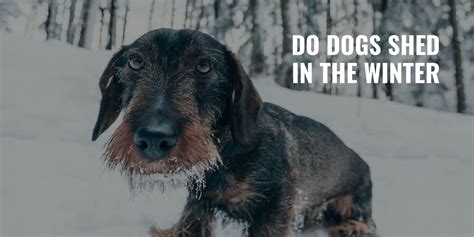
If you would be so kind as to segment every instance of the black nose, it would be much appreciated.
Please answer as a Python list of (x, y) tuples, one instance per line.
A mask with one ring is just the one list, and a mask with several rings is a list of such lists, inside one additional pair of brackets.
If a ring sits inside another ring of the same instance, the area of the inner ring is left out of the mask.
[(161, 159), (166, 156), (175, 145), (177, 140), (176, 129), (168, 123), (163, 123), (157, 126), (141, 127), (136, 130), (134, 137), (134, 142), (140, 152), (147, 158), (151, 160), (157, 160)]

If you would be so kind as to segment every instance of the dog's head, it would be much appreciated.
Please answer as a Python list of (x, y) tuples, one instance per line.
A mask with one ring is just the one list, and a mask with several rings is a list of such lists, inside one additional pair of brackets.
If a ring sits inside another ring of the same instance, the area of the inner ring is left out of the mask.
[(223, 45), (210, 36), (196, 31), (186, 30), (159, 29), (147, 33), (128, 46), (124, 47), (112, 57), (101, 77), (99, 84), (102, 96), (99, 114), (93, 133), (92, 140), (96, 140), (118, 117), (123, 110), (123, 120), (114, 133), (107, 146), (105, 156), (107, 163), (110, 167), (117, 167), (132, 175), (166, 174), (192, 171), (199, 172), (215, 168), (221, 158), (212, 132), (223, 126), (229, 125), (234, 143), (240, 146), (248, 146), (252, 141), (258, 112), (261, 106), (261, 100), (251, 81), (234, 55)]

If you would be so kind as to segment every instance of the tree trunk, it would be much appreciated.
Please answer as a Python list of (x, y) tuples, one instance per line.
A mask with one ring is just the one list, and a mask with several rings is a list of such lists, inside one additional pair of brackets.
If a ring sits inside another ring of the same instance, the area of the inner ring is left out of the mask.
[(296, 6), (296, 2), (289, 0), (281, 0), (280, 3), (281, 12), (283, 41), (282, 44), (282, 62), (279, 68), (279, 72), (277, 78), (277, 83), (287, 88), (295, 90), (309, 90), (309, 83), (302, 84), (298, 83), (299, 84), (293, 83), (293, 67), (292, 65), (295, 60), (294, 56), (292, 54), (292, 35), (297, 34), (295, 31), (298, 27), (298, 21), (297, 17), (299, 17), (293, 13), (297, 12)]
[(293, 90), (309, 90), (309, 83), (293, 83), (293, 63), (297, 60), (292, 54), (291, 50), (292, 44), (292, 36), (298, 33), (294, 32), (298, 29), (298, 15), (293, 14), (298, 11), (296, 10), (296, 2), (289, 0), (281, 0), (280, 3), (283, 34), (282, 50), (281, 54), (282, 60), (281, 64), (279, 67), (277, 78), (277, 82), (284, 87), (289, 88)]
[(195, 26), (195, 30), (200, 30), (201, 26), (201, 19), (203, 19), (206, 11), (206, 6), (204, 0), (201, 0), (200, 12), (198, 17), (196, 21), (197, 21)]
[(82, 20), (81, 33), (78, 46), (81, 47), (86, 48), (90, 48), (92, 43), (92, 39), (94, 31), (95, 23), (99, 6), (100, 1), (96, 0), (84, 0), (82, 16)]
[[(382, 0), (380, 11), (382, 15), (382, 18), (377, 30), (376, 34), (380, 36), (381, 40), (380, 41), (381, 53), (375, 58), (379, 62), (390, 62), (391, 59), (388, 54), (388, 46), (389, 48), (388, 39), (389, 35), (396, 34), (403, 31), (403, 24), (404, 20), (401, 13), (404, 12), (406, 7), (408, 7), (405, 1), (393, 0)], [(394, 88), (392, 83), (385, 83), (385, 94), (388, 99), (392, 101), (395, 100), (394, 94), (393, 92)]]
[[(273, 65), (272, 73), (278, 76), (279, 70), (279, 64), (280, 64), (279, 60), (281, 56), (279, 51), (281, 48), (281, 44), (278, 42), (277, 37), (272, 37), (272, 45), (273, 51), (272, 49)], [(279, 25), (279, 21), (278, 23), (279, 17), (282, 14), (277, 11), (281, 11), (278, 4), (276, 4), (273, 8), (270, 13), (270, 16), (272, 20), (272, 27), (278, 27)], [(278, 82), (276, 77), (275, 81)]]
[(184, 17), (183, 28), (187, 28), (188, 23), (187, 25), (187, 23), (189, 19), (189, 10), (190, 0), (186, 0), (185, 9), (185, 15)]
[(249, 8), (251, 12), (252, 18), (252, 26), (251, 33), (252, 47), (250, 69), (250, 75), (260, 74), (264, 72), (265, 68), (265, 59), (263, 41), (263, 36), (264, 32), (261, 24), (263, 20), (260, 16), (262, 15), (262, 1), (256, 0), (249, 0)]
[(154, 9), (156, 4), (156, 0), (153, 0), (151, 4), (150, 13), (149, 11), (148, 27), (149, 32), (152, 29), (153, 25), (153, 19)]
[(292, 33), (290, 21), (290, 13), (288, 12), (290, 3), (289, 0), (282, 0), (280, 1), (281, 7), (280, 5), (281, 10), (282, 26), (283, 33), (282, 52), (282, 56), (283, 58), (286, 54), (291, 53), (291, 41)]
[[(376, 22), (376, 9), (374, 5), (375, 4), (371, 4), (373, 16), (372, 14), (372, 26), (373, 28), (372, 35), (375, 35), (376, 33), (376, 27), (377, 29)], [(372, 81), (372, 98), (374, 99), (378, 99), (378, 90), (377, 85), (376, 83)], [(371, 56), (371, 61), (373, 61), (372, 59), (375, 57)]]
[(116, 13), (117, 7), (117, 0), (111, 0), (109, 8), (110, 16), (108, 31), (108, 41), (106, 47), (106, 49), (111, 50), (116, 44), (116, 29), (117, 17)]
[(73, 45), (74, 44), (75, 34), (76, 28), (74, 23), (75, 15), (77, 0), (71, 0), (70, 6), (69, 9), (69, 14), (68, 25), (67, 29), (66, 40), (69, 44)]
[(305, 6), (307, 10), (305, 16), (305, 20), (307, 27), (307, 34), (305, 35), (309, 35), (313, 34), (316, 35), (320, 35), (320, 27), (318, 22), (316, 18), (318, 5), (321, 5), (320, 0), (304, 0), (304, 6)]
[[(331, 6), (331, 1), (329, 0), (327, 0), (326, 19), (326, 36), (330, 35), (332, 31), (332, 25)], [(329, 80), (327, 84), (323, 85), (323, 91), (321, 91), (325, 94), (331, 94), (332, 88), (332, 75), (331, 70), (328, 70), (328, 75), (327, 75)], [(332, 56), (329, 56), (326, 51), (326, 62), (328, 63), (332, 63)]]
[(172, 6), (171, 19), (171, 23), (170, 24), (172, 29), (174, 27), (174, 23), (175, 11), (176, 10), (175, 7), (175, 0), (172, 0)]
[[(356, 77), (358, 82), (357, 85), (357, 97), (361, 97), (362, 95), (362, 82), (360, 79), (360, 75), (359, 62), (360, 56), (357, 54), (356, 53), (355, 60), (357, 64), (356, 75)], [(353, 35), (355, 38), (358, 34), (358, 30), (357, 30), (359, 26), (358, 17), (358, 0), (354, 0), (354, 10), (353, 14), (354, 22)], [(355, 45), (354, 45), (355, 47), (357, 46)]]
[(57, 25), (56, 21), (57, 15), (57, 1), (55, 0), (49, 0), (48, 5), (48, 12), (47, 19), (45, 23), (45, 27), (47, 36), (46, 39), (57, 39), (56, 29)]
[(129, 6), (129, 0), (125, 0), (125, 13), (123, 23), (122, 35), (121, 44), (124, 45), (125, 38), (126, 32), (127, 23), (128, 19), (128, 14), (130, 9)]
[(452, 40), (453, 54), (455, 70), (455, 80), (457, 100), (457, 113), (466, 113), (466, 105), (464, 88), (463, 75), (462, 60), (461, 47), (459, 37), (459, 32), (457, 19), (456, 12), (456, 4), (455, 0), (449, 0), (448, 3), (450, 7), (449, 16), (449, 21), (451, 25), (453, 31)]
[(106, 7), (101, 7), (103, 6), (99, 7), (100, 15), (100, 21), (99, 38), (99, 47), (103, 46), (102, 45), (103, 40), (103, 30), (105, 23), (105, 13)]
[(232, 23), (231, 19), (230, 6), (224, 1), (218, 0), (214, 0), (214, 10), (215, 18), (214, 16), (215, 24), (214, 35), (218, 41), (224, 41), (227, 30), (228, 30)]
[(282, 61), (279, 67), (279, 72), (277, 76), (277, 82), (284, 87), (291, 88), (291, 82), (286, 78), (292, 76), (292, 67), (288, 66), (289, 62), (288, 56), (289, 57), (291, 53), (291, 38), (292, 36), (288, 9), (290, 0), (280, 0), (280, 7), (282, 23), (282, 32), (283, 36), (282, 43), (282, 50), (281, 55)]

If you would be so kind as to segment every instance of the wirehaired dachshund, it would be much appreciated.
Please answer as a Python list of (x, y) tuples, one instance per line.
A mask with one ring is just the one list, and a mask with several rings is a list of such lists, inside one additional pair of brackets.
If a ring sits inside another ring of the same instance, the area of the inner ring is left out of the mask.
[(151, 237), (213, 236), (213, 226), (219, 213), (223, 215), (224, 222), (232, 221), (243, 224), (244, 235), (255, 237), (272, 236), (290, 236), (296, 233), (312, 233), (316, 230), (326, 231), (330, 236), (374, 236), (375, 226), (371, 216), (372, 187), (369, 167), (354, 151), (349, 148), (326, 126), (309, 118), (296, 115), (274, 104), (263, 102), (252, 82), (237, 58), (228, 48), (207, 34), (191, 30), (158, 29), (147, 33), (131, 44), (124, 47), (112, 57), (101, 77), (99, 84), (102, 96), (98, 117), (91, 140), (95, 140), (122, 114), (121, 121), (107, 143), (104, 155), (106, 165), (111, 169), (118, 169), (129, 179), (132, 190), (166, 189), (177, 184), (187, 185), (189, 195), (180, 220), (168, 230), (152, 226), (149, 231)]

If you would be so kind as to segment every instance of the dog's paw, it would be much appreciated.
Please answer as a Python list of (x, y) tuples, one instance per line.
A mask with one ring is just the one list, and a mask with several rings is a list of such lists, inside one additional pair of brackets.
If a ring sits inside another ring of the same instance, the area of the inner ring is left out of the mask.
[(375, 232), (375, 228), (373, 225), (358, 221), (353, 220), (349, 220), (331, 228), (329, 231), (331, 236), (334, 237), (368, 237), (373, 236), (374, 232)]
[(151, 226), (148, 232), (149, 236), (152, 237), (172, 237), (173, 235), (173, 234), (172, 230), (162, 230), (153, 225), (154, 226)]

